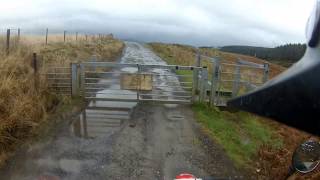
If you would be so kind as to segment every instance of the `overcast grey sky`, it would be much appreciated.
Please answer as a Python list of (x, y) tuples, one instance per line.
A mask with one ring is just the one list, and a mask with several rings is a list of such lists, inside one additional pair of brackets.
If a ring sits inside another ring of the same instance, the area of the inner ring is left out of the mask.
[(313, 5), (314, 0), (192, 0), (80, 0), (0, 0), (0, 28), (4, 29), (8, 27), (19, 27), (28, 32), (33, 32), (42, 30), (48, 27), (49, 29), (73, 31), (112, 33), (121, 38), (132, 39), (144, 41), (157, 41), (198, 45), (220, 46), (225, 45), (243, 45), (274, 46), (285, 43), (294, 42), (304, 42), (305, 36), (305, 25)]

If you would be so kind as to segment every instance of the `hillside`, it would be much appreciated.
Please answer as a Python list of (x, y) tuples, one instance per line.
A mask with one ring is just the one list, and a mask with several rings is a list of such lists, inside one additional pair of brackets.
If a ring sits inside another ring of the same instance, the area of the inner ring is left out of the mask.
[[(149, 46), (162, 57), (171, 63), (186, 65), (194, 65), (195, 63), (195, 57), (197, 49), (195, 47), (176, 44), (149, 43)], [(226, 52), (221, 51), (214, 48), (202, 47), (204, 48), (200, 48), (200, 50), (201, 54), (212, 57), (218, 56), (219, 58), (220, 56), (223, 61), (235, 62), (240, 58), (247, 61), (257, 63), (263, 64), (264, 63), (268, 63), (270, 68), (269, 74), (271, 79), (272, 78), (284, 71), (286, 68), (282, 66), (275, 64), (269, 62), (260, 58), (255, 57), (246, 55), (239, 54)]]

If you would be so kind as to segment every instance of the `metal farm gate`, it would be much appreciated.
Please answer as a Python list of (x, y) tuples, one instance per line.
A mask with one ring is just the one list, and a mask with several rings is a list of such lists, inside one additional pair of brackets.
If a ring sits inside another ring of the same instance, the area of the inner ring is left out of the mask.
[(45, 74), (47, 79), (48, 87), (57, 94), (70, 95), (74, 97), (81, 97), (90, 102), (102, 101), (119, 102), (148, 102), (172, 104), (190, 104), (196, 102), (205, 102), (211, 105), (218, 106), (226, 106), (226, 102), (230, 99), (253, 90), (265, 83), (268, 79), (269, 67), (267, 63), (263, 64), (259, 64), (239, 59), (233, 62), (222, 60), (216, 57), (210, 57), (197, 55), (196, 62), (196, 66), (184, 66), (160, 64), (149, 65), (145, 64), (127, 64), (104, 62), (96, 62), (74, 63), (68, 67), (48, 66)]
[(205, 92), (204, 83), (202, 92), (196, 97), (197, 89), (194, 82), (198, 81), (197, 76), (199, 72), (203, 74), (203, 82), (208, 81), (205, 79), (207, 76), (207, 68), (188, 66), (160, 65), (130, 64), (123, 64), (103, 62), (86, 62), (88, 63), (72, 64), (72, 96), (80, 96), (89, 101), (109, 101), (132, 102), (150, 102), (172, 104), (190, 104), (197, 100), (203, 100)]

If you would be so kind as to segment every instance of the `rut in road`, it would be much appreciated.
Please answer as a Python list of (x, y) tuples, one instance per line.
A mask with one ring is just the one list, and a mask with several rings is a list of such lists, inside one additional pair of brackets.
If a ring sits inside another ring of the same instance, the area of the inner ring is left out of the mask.
[[(55, 177), (61, 179), (144, 179), (159, 179), (172, 180), (178, 173), (189, 172), (199, 177), (215, 176), (220, 177), (227, 177), (239, 174), (231, 162), (220, 148), (210, 141), (201, 133), (200, 128), (193, 116), (190, 106), (186, 105), (160, 105), (144, 104), (110, 103), (104, 104), (96, 101), (95, 107), (98, 104), (106, 106), (117, 106), (117, 110), (105, 111), (88, 109), (79, 115), (70, 120), (71, 126), (65, 122), (58, 127), (57, 132), (50, 141), (34, 143), (27, 148), (20, 151), (5, 168), (0, 171), (0, 179), (36, 179), (40, 177)], [(163, 60), (139, 43), (131, 42), (126, 42), (126, 48), (120, 62), (125, 63), (156, 64), (166, 64)], [(157, 79), (157, 81), (166, 81), (166, 79)]]

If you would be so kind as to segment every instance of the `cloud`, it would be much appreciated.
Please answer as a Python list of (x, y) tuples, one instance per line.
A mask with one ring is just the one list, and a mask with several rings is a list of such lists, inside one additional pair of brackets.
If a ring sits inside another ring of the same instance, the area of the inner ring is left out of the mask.
[(71, 32), (76, 31), (95, 33), (113, 33), (121, 38), (130, 39), (134, 39), (142, 41), (158, 41), (174, 43), (185, 43), (195, 45), (201, 45), (218, 46), (234, 44), (256, 45), (263, 46), (273, 46), (290, 42), (304, 42), (304, 31), (306, 22), (313, 5), (313, 1), (293, 0), (200, 0), (195, 1), (187, 0), (163, 0), (159, 1), (151, 0), (119, 0), (115, 1), (107, 0), (71, 0), (67, 1), (57, 0), (12, 0), (1, 2), (0, 13), (0, 28), (4, 29), (8, 27), (20, 27), (26, 32), (43, 32), (46, 27), (55, 32), (66, 30)]

